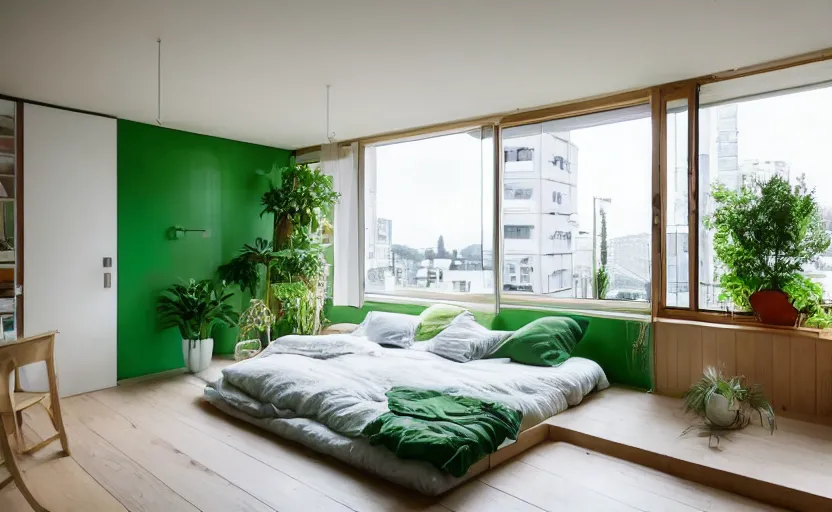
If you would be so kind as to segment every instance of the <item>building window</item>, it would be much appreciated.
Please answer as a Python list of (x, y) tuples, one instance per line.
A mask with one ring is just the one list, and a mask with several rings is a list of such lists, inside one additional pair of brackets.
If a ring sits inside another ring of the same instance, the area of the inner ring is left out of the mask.
[(510, 274), (515, 274), (516, 272), (516, 268), (514, 264), (508, 264), (507, 267), (507, 273)]
[(533, 148), (523, 147), (509, 147), (504, 149), (505, 162), (533, 161)]
[(533, 190), (532, 188), (524, 187), (516, 187), (512, 185), (504, 185), (504, 200), (527, 200), (532, 198)]
[(529, 179), (544, 200), (521, 212), (516, 205), (504, 204), (502, 213), (503, 229), (503, 261), (523, 259), (534, 262), (513, 288), (511, 279), (505, 279), (503, 289), (507, 292), (524, 291), (526, 295), (516, 300), (533, 302), (535, 294), (556, 298), (593, 298), (600, 294), (595, 291), (593, 273), (603, 266), (609, 276), (609, 284), (604, 296), (625, 300), (644, 300), (651, 282), (652, 182), (652, 134), (649, 105), (641, 105), (607, 112), (504, 129), (502, 133), (504, 147), (538, 147), (550, 160), (538, 159)]
[(488, 297), (493, 291), (493, 216), (482, 213), (494, 202), (494, 179), (493, 137), (488, 128), (466, 132), (364, 146), (365, 290), (367, 294), (392, 294), (403, 295), (472, 293), (480, 297)]
[(519, 148), (517, 151), (517, 161), (533, 161), (533, 148)]
[(533, 226), (529, 225), (504, 225), (504, 238), (509, 239), (531, 239), (532, 231)]

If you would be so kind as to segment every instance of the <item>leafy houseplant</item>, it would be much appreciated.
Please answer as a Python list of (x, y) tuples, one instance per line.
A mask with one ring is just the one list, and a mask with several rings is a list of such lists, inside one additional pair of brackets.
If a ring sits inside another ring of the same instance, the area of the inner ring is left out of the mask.
[(720, 184), (715, 185), (711, 194), (716, 204), (714, 213), (704, 219), (706, 228), (714, 230), (714, 249), (717, 257), (724, 267), (724, 272), (720, 277), (721, 293), (720, 300), (730, 299), (737, 306), (744, 309), (753, 308), (762, 322), (794, 326), (800, 312), (809, 317), (810, 321), (821, 313), (822, 288), (801, 274), (802, 267), (824, 253), (830, 247), (830, 237), (825, 231), (820, 209), (812, 192), (808, 191), (802, 180), (793, 188), (783, 177), (775, 176), (768, 180), (756, 183), (750, 188), (745, 186), (739, 191), (733, 191)]
[[(331, 179), (304, 164), (285, 167), (279, 170), (276, 178), (262, 197), (263, 215), (272, 214), (274, 221), (272, 243), (259, 237), (253, 245), (245, 245), (238, 256), (219, 268), (220, 277), (241, 287), (254, 295), (261, 293), (265, 304), (273, 314), (274, 321), (278, 323), (278, 332), (300, 332), (304, 334), (314, 334), (320, 329), (325, 285), (323, 248), (319, 242), (321, 230), (326, 230), (326, 218), (340, 195), (333, 190)], [(260, 276), (265, 273), (265, 285), (260, 287)]]
[(182, 337), (183, 354), (186, 365), (191, 372), (198, 372), (207, 368), (210, 364), (213, 348), (213, 340), (211, 336), (214, 326), (218, 324), (230, 326), (236, 325), (237, 315), (230, 304), (226, 302), (233, 294), (225, 292), (225, 281), (218, 285), (209, 280), (197, 281), (191, 278), (187, 284), (176, 284), (161, 292), (156, 306), (162, 328), (177, 327)]
[(744, 385), (744, 377), (735, 376), (727, 379), (721, 371), (713, 367), (708, 367), (700, 380), (689, 389), (684, 395), (686, 412), (693, 412), (705, 419), (707, 425), (712, 428), (725, 430), (745, 428), (751, 420), (753, 413), (759, 414), (761, 425), (769, 430), (772, 435), (776, 428), (776, 421), (773, 409), (764, 396), (759, 385), (748, 387)]

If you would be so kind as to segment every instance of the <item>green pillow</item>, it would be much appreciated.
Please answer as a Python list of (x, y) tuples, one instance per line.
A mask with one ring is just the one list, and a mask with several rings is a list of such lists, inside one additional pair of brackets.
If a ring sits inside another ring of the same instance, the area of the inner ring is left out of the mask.
[(516, 331), (506, 339), (503, 343), (489, 358), (509, 358), (513, 361), (524, 364), (538, 366), (558, 366), (568, 359), (575, 347), (581, 339), (588, 324), (584, 319), (579, 321), (568, 317), (549, 316), (538, 319)]
[(465, 309), (460, 307), (442, 304), (437, 304), (428, 308), (421, 313), (419, 324), (415, 332), (415, 341), (425, 341), (433, 338), (443, 330), (448, 327), (453, 320), (459, 315), (466, 311)]

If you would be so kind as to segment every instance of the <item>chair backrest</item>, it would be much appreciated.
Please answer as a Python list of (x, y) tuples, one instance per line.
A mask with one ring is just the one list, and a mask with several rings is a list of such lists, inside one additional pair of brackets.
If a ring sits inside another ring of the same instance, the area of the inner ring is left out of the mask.
[(13, 393), (9, 385), (9, 375), (17, 368), (40, 361), (46, 362), (50, 379), (53, 379), (54, 365), (54, 344), (56, 331), (40, 334), (20, 339), (16, 341), (0, 345), (0, 412), (12, 410)]

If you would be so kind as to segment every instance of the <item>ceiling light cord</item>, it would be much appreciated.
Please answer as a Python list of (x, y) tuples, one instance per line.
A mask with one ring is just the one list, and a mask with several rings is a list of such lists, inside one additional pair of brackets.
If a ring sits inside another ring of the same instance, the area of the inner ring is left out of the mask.
[(328, 84), (326, 86), (326, 135), (329, 143), (333, 143), (335, 140), (335, 133), (330, 130), (330, 108), (331, 104), (330, 93), (331, 86)]
[(157, 105), (157, 114), (156, 121), (159, 126), (163, 125), (162, 124), (161, 115), (161, 51), (161, 38), (157, 38)]

